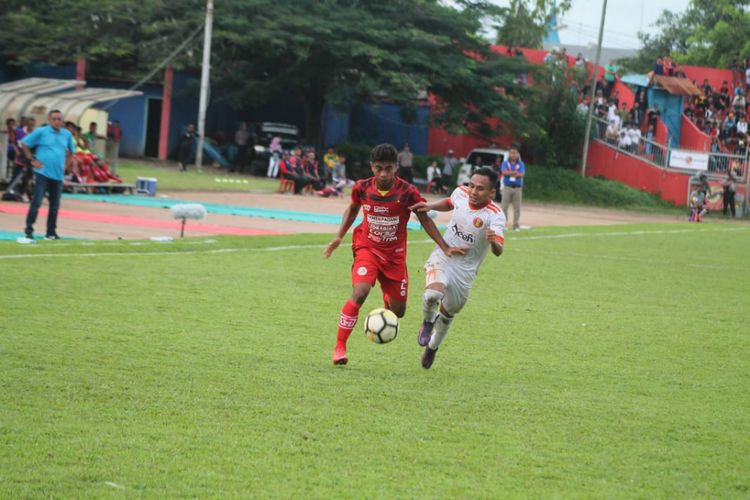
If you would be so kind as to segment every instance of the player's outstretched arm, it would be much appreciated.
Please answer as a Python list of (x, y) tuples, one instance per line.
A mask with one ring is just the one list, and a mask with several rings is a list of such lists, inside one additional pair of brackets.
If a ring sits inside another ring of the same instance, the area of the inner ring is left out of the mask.
[(416, 213), (423, 212), (427, 212), (431, 210), (446, 212), (452, 210), (453, 208), (450, 198), (446, 198), (432, 202), (419, 202), (409, 207), (410, 210)]
[(324, 250), (323, 255), (328, 259), (340, 244), (344, 236), (356, 219), (361, 205), (351, 203), (344, 212), (340, 227), (336, 237), (332, 240), (329, 243)]
[(488, 228), (486, 232), (487, 239), (490, 244), (491, 249), (492, 253), (496, 256), (500, 256), (503, 251), (503, 246), (497, 239), (497, 235), (493, 230)]
[(436, 226), (433, 220), (428, 216), (426, 212), (421, 211), (417, 211), (416, 214), (425, 231), (444, 253), (446, 256), (463, 255), (466, 253), (467, 248), (453, 247), (449, 246), (445, 241)]

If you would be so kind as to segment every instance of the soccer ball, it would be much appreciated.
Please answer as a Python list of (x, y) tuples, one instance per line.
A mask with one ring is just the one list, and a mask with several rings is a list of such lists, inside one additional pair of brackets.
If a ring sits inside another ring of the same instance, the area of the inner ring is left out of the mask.
[(365, 319), (365, 335), (373, 342), (381, 344), (390, 342), (396, 338), (398, 334), (399, 326), (398, 318), (395, 313), (387, 309), (379, 308), (370, 312)]

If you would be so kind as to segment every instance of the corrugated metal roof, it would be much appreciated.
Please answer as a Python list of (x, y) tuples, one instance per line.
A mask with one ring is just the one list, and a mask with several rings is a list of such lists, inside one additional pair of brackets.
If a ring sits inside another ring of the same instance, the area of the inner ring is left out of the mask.
[(691, 96), (695, 95), (702, 96), (703, 92), (697, 87), (688, 78), (679, 78), (667, 76), (655, 75), (653, 77), (654, 84), (655, 83), (663, 88), (669, 93), (673, 95), (687, 95)]
[[(71, 90), (76, 87), (80, 88), (87, 82), (76, 80), (65, 80), (45, 78), (30, 78), (21, 80), (0, 84), (0, 119), (14, 118), (19, 119), (23, 114), (43, 118), (50, 109), (60, 109), (67, 119), (78, 120), (85, 110), (99, 103), (142, 95), (143, 92), (118, 89), (94, 88), (89, 88), (78, 90)], [(71, 117), (66, 116), (71, 112)]]

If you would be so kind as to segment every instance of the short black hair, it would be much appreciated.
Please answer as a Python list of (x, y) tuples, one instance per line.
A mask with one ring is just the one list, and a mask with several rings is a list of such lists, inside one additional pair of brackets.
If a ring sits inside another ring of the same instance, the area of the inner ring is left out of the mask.
[[(48, 117), (55, 113), (59, 113), (62, 114), (62, 112), (58, 109), (54, 109), (50, 111), (49, 110)], [(28, 118), (32, 118), (34, 117), (30, 117)]]
[(384, 143), (376, 146), (371, 150), (370, 157), (370, 162), (390, 162), (395, 163), (397, 160), (398, 152), (394, 146), (388, 143)]
[(484, 166), (474, 170), (473, 175), (479, 175), (488, 177), (490, 181), (490, 187), (494, 189), (498, 179), (497, 173), (490, 167)]

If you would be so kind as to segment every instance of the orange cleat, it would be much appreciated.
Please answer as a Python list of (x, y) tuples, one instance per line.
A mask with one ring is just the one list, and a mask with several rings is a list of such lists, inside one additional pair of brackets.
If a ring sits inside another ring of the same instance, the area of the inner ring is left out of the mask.
[(334, 365), (346, 365), (348, 361), (348, 358), (346, 354), (346, 348), (345, 344), (337, 344), (335, 348), (333, 353), (332, 360)]

